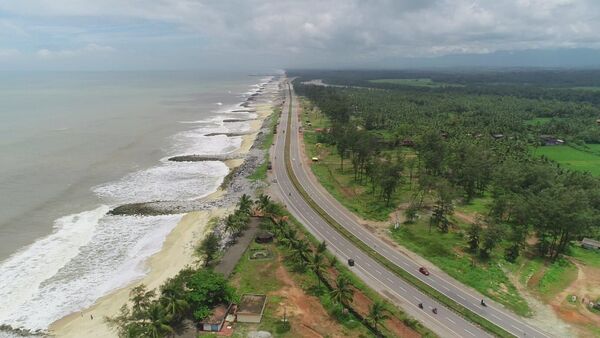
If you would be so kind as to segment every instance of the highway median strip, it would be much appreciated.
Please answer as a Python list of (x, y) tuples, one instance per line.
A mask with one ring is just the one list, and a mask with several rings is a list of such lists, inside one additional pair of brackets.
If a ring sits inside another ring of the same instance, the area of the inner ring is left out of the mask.
[(292, 96), (291, 89), (288, 84), (289, 97), (290, 97), (289, 103), (287, 127), (288, 132), (285, 137), (284, 158), (287, 173), (293, 185), (307, 203), (315, 211), (330, 225), (364, 252), (388, 269), (406, 281), (410, 283), (424, 293), (443, 304), (448, 308), (472, 322), (478, 325), (490, 333), (499, 337), (514, 337), (514, 335), (486, 319), (471, 311), (456, 302), (433, 288), (399, 267), (373, 249), (350, 232), (336, 221), (313, 200), (304, 189), (293, 172), (291, 164), (289, 151), (291, 140)]

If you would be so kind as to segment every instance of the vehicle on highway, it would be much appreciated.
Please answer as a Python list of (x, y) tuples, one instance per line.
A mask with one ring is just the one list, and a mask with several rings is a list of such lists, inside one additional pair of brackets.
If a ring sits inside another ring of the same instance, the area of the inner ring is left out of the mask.
[(428, 276), (430, 275), (429, 271), (424, 267), (420, 267), (419, 269), (419, 273), (420, 272), (425, 275)]
[(432, 311), (434, 314), (437, 314), (437, 308), (433, 308)]
[(354, 266), (355, 264), (355, 263), (353, 259), (348, 259), (348, 265), (350, 266)]
[(423, 309), (423, 303), (419, 303), (418, 306), (420, 309)]

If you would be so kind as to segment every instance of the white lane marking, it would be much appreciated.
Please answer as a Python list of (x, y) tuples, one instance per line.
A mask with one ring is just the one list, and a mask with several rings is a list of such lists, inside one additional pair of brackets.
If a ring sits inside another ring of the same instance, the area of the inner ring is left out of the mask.
[(492, 313), (490, 313), (490, 315), (498, 320), (501, 320), (501, 318), (500, 318), (496, 315)]
[(466, 301), (466, 299), (458, 294), (456, 294), (456, 296), (464, 301)]
[(448, 317), (446, 317), (447, 320), (454, 324), (456, 324), (456, 322)]
[(403, 291), (406, 292), (406, 289), (401, 286), (398, 287)]
[(475, 334), (470, 331), (466, 329), (463, 330), (465, 331), (473, 336), (477, 336)]
[(394, 283), (394, 282), (391, 278), (387, 277), (386, 278), (390, 283)]
[(382, 275), (382, 272), (379, 270), (374, 270), (380, 275)]
[(511, 327), (521, 332), (525, 332), (523, 331), (517, 327), (511, 324)]

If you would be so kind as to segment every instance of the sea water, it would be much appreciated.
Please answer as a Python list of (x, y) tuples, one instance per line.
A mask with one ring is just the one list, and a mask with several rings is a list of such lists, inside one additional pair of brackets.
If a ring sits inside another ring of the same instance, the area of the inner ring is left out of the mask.
[[(0, 325), (44, 331), (54, 320), (92, 305), (99, 297), (144, 275), (144, 261), (160, 249), (165, 238), (183, 215), (141, 217), (106, 215), (111, 208), (120, 204), (161, 200), (195, 199), (214, 192), (228, 172), (227, 166), (221, 161), (189, 162), (169, 162), (167, 157), (184, 154), (217, 155), (230, 153), (240, 148), (241, 136), (206, 135), (212, 133), (239, 133), (249, 130), (248, 122), (222, 123), (227, 114), (268, 79), (232, 73), (168, 72), (78, 72), (0, 73)], [(254, 114), (241, 112), (238, 116), (251, 118)]]

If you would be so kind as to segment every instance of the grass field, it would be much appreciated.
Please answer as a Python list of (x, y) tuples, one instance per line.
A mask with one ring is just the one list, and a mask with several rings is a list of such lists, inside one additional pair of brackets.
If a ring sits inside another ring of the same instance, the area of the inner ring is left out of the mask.
[(577, 90), (594, 91), (600, 91), (600, 87), (596, 86), (585, 86), (581, 87), (572, 87), (571, 89)]
[(428, 78), (420, 78), (416, 79), (379, 79), (369, 80), (369, 82), (374, 83), (393, 84), (410, 86), (425, 87), (435, 88), (442, 87), (463, 87), (463, 85), (457, 84), (443, 83), (435, 82)]
[(455, 210), (465, 213), (471, 214), (475, 213), (479, 214), (483, 216), (487, 215), (489, 211), (490, 205), (492, 203), (492, 199), (491, 194), (486, 192), (484, 196), (482, 197), (475, 198), (468, 203), (462, 204), (458, 204), (455, 206)]
[(575, 280), (577, 276), (577, 267), (566, 259), (560, 259), (548, 266), (544, 274), (537, 285), (537, 290), (542, 298), (549, 300), (553, 298), (558, 293), (563, 290)]
[(432, 228), (430, 233), (426, 220), (422, 220), (414, 224), (402, 225), (398, 230), (392, 230), (392, 238), (410, 250), (426, 258), (438, 267), (459, 281), (474, 288), (483, 294), (501, 303), (519, 315), (527, 316), (531, 314), (531, 310), (524, 299), (520, 296), (517, 290), (507, 277), (505, 272), (502, 268), (502, 264), (506, 264), (502, 258), (502, 246), (496, 249), (489, 260), (484, 261), (464, 251), (466, 244), (462, 232), (466, 226), (462, 225), (460, 231), (443, 234)]
[(554, 118), (548, 117), (538, 117), (528, 120), (526, 120), (525, 123), (527, 125), (535, 126), (536, 125), (543, 125), (549, 123)]
[(533, 151), (535, 156), (544, 156), (559, 163), (561, 165), (569, 169), (585, 172), (589, 172), (595, 176), (600, 176), (600, 145), (589, 145), (587, 146), (590, 151), (582, 151), (569, 146), (564, 145), (562, 146), (552, 146), (538, 147)]
[(582, 262), (586, 265), (600, 268), (600, 252), (596, 251), (590, 250), (585, 249), (578, 246), (571, 246), (570, 251), (570, 256)]

